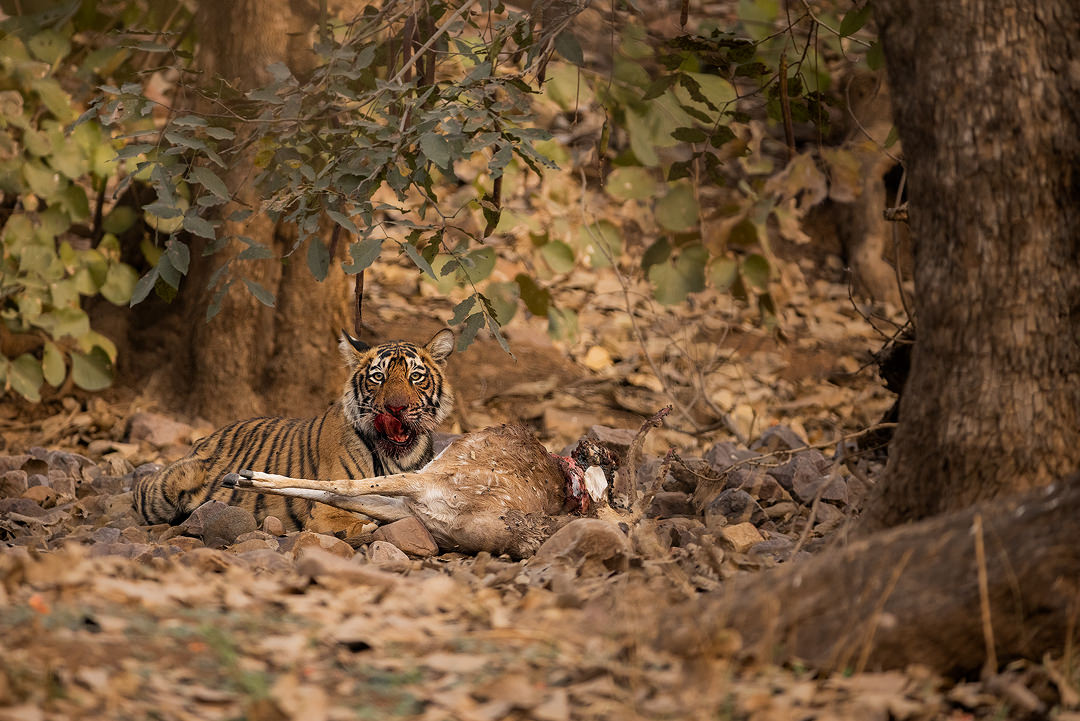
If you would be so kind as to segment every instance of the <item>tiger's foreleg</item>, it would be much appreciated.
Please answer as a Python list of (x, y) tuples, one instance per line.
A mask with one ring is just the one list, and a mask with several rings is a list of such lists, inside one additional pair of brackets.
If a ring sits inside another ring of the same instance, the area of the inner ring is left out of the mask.
[(390, 522), (412, 516), (404, 498), (383, 496), (373, 489), (374, 479), (326, 481), (303, 479), (295, 479), (279, 475), (245, 470), (238, 473), (227, 474), (222, 482), (225, 487), (253, 491), (266, 494), (300, 498), (318, 502), (347, 511), (361, 513), (380, 522)]

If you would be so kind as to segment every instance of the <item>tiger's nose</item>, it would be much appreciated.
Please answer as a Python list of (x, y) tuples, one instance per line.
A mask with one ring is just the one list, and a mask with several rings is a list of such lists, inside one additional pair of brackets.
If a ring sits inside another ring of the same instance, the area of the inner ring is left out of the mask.
[(387, 404), (386, 408), (389, 412), (393, 414), (398, 415), (408, 407), (405, 405), (393, 405)]

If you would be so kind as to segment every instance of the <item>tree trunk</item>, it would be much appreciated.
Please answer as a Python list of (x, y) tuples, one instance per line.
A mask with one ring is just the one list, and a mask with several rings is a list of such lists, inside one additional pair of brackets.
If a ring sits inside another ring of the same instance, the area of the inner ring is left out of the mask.
[(918, 339), (886, 471), (864, 515), (864, 528), (872, 530), (966, 506), (977, 500), (1046, 485), (1080, 467), (1080, 6), (1072, 0), (957, 0), (953, 2), (874, 0), (888, 69), (896, 122), (906, 158), (915, 269), (915, 313)]
[[(1080, 510), (1080, 475), (1068, 481), (884, 532), (804, 561), (735, 580), (718, 596), (688, 605), (685, 613), (671, 613), (660, 627), (657, 642), (671, 651), (694, 654), (731, 647), (732, 634), (737, 632), (743, 653), (771, 663), (799, 659), (823, 671), (902, 669), (915, 662), (947, 675), (977, 673), (992, 656), (1002, 665), (1015, 658), (1040, 659), (1047, 652), (1060, 658), (1070, 643), (1066, 631), (1075, 632), (1080, 603), (1080, 549), (1075, 541)], [(979, 589), (979, 566), (985, 570), (986, 596)], [(992, 629), (993, 656), (989, 651), (987, 629)], [(977, 539), (984, 545), (981, 559), (976, 550)], [(990, 613), (984, 625), (983, 607)]]
[[(328, 277), (319, 284), (307, 269), (304, 245), (284, 263), (268, 260), (234, 263), (229, 272), (237, 278), (216, 317), (207, 324), (205, 317), (211, 294), (205, 287), (213, 271), (244, 246), (237, 242), (212, 257), (202, 257), (203, 240), (192, 239), (192, 266), (180, 296), (185, 323), (172, 364), (159, 372), (154, 390), (171, 399), (187, 413), (216, 423), (259, 415), (308, 415), (322, 410), (339, 393), (344, 374), (337, 348), (337, 334), (345, 327), (352, 294), (350, 280), (334, 261)], [(196, 65), (204, 74), (204, 82), (212, 83), (219, 75), (243, 90), (269, 82), (266, 66), (281, 60), (298, 74), (310, 69), (310, 38), (307, 32), (317, 18), (317, 3), (298, 0), (231, 0), (225, 2), (201, 1), (196, 17), (199, 46)], [(279, 256), (287, 252), (295, 242), (260, 211), (260, 203), (250, 183), (255, 174), (250, 155), (235, 160), (225, 180), (237, 192), (236, 200), (257, 210), (245, 223), (225, 222), (220, 232), (248, 236), (271, 247)], [(275, 308), (264, 306), (248, 292), (240, 278), (254, 280), (276, 295)]]

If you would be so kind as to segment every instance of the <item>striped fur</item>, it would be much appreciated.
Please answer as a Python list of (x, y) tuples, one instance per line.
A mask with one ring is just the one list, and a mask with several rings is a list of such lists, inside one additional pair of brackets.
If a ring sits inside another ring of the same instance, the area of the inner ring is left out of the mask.
[(246, 469), (294, 477), (327, 480), (370, 477), (408, 471), (423, 467), (432, 457), (432, 433), (452, 409), (452, 391), (444, 376), (445, 361), (454, 348), (453, 332), (442, 329), (424, 346), (394, 340), (371, 348), (344, 335), (340, 348), (351, 371), (342, 395), (324, 414), (310, 419), (259, 418), (232, 423), (198, 442), (188, 456), (137, 482), (134, 495), (136, 508), (149, 523), (179, 523), (201, 504), (212, 499), (249, 509), (259, 521), (269, 515), (277, 516), (289, 531), (312, 526), (320, 511), (334, 514), (334, 510), (309, 500), (240, 492), (221, 487), (224, 474)]

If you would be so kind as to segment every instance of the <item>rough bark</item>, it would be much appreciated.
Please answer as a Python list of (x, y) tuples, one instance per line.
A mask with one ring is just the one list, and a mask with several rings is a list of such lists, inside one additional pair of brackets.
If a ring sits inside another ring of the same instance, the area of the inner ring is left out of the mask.
[[(283, 264), (270, 260), (235, 264), (230, 272), (254, 280), (276, 295), (275, 308), (266, 307), (249, 294), (238, 277), (218, 314), (209, 324), (204, 320), (211, 294), (205, 288), (211, 273), (241, 247), (238, 242), (214, 256), (202, 258), (203, 241), (192, 239), (192, 267), (181, 296), (184, 334), (170, 364), (159, 373), (152, 390), (182, 406), (187, 414), (219, 422), (259, 415), (303, 415), (318, 412), (338, 393), (343, 374), (335, 337), (346, 322), (351, 295), (349, 280), (334, 261), (326, 281), (316, 282), (308, 270), (303, 246)], [(311, 64), (309, 30), (317, 18), (317, 3), (300, 0), (231, 0), (227, 2), (200, 2), (196, 18), (199, 47), (196, 63), (208, 84), (220, 76), (243, 90), (269, 81), (265, 67), (281, 60), (299, 75)], [(258, 211), (246, 222), (224, 224), (223, 231), (231, 235), (246, 235), (267, 244), (282, 256), (296, 240)], [(226, 176), (231, 188), (239, 189), (237, 200), (258, 210), (260, 204), (251, 184), (254, 173), (249, 157), (238, 158)]]
[(1068, 481), (877, 534), (808, 560), (739, 579), (717, 597), (690, 606), (685, 614), (672, 614), (661, 627), (658, 644), (681, 653), (704, 653), (732, 647), (732, 634), (738, 634), (743, 652), (762, 660), (779, 662), (800, 659), (824, 671), (898, 669), (917, 662), (943, 674), (964, 675), (981, 670), (988, 657), (975, 543), (976, 515), (981, 519), (987, 581), (987, 601), (997, 660), (1003, 665), (1014, 658), (1041, 659), (1045, 652), (1061, 656), (1067, 644), (1066, 629), (1075, 629), (1080, 600), (1080, 549), (1074, 541), (1080, 510), (1080, 475)]
[(1067, 0), (1030, 3), (1025, 0), (959, 0), (955, 2), (874, 0), (907, 167), (915, 270), (917, 344), (886, 472), (864, 516), (864, 528), (873, 529), (960, 508), (978, 500), (1047, 484), (1080, 468), (1080, 173), (1080, 4)]

